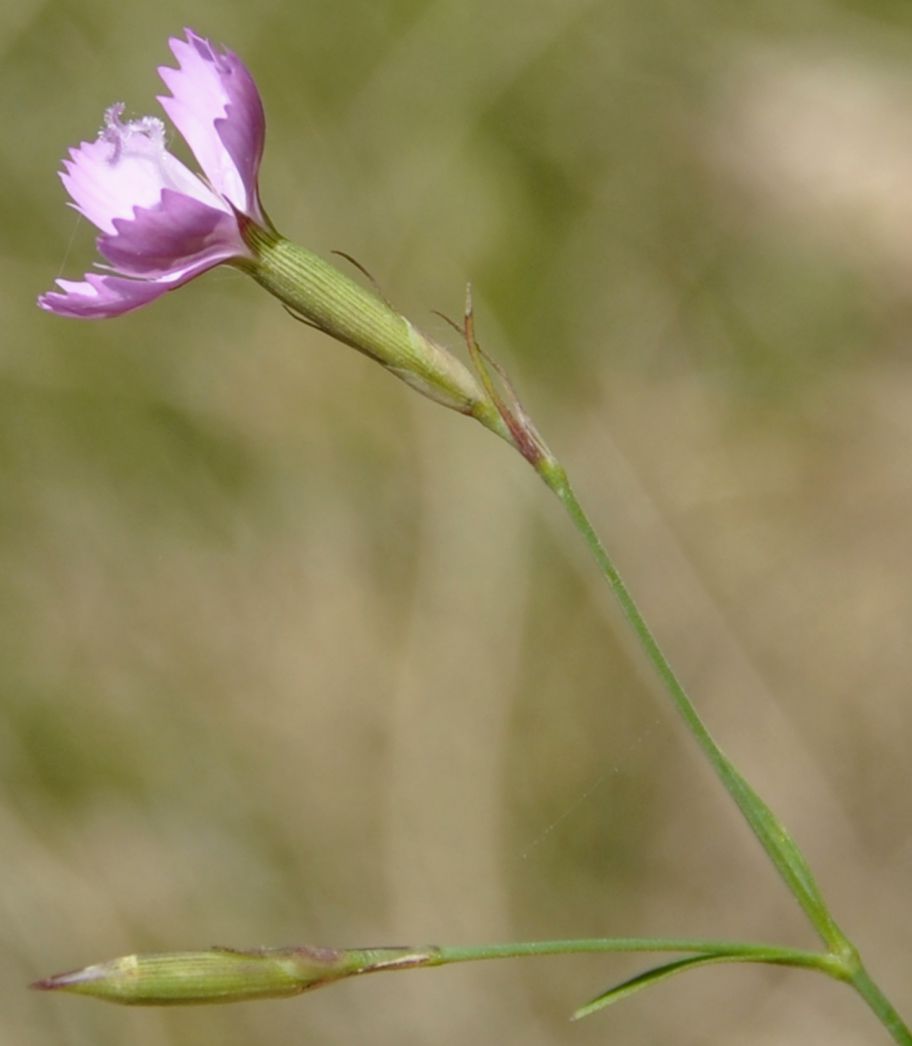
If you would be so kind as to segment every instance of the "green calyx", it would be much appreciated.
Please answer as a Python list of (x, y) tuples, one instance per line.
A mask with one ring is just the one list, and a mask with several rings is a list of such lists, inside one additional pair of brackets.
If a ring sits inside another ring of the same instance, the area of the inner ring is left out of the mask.
[(464, 364), (421, 331), (373, 292), (352, 280), (317, 255), (250, 221), (242, 222), (243, 234), (254, 260), (238, 263), (262, 286), (281, 301), (294, 316), (373, 359), (427, 397), (454, 410), (473, 417), (511, 443), (511, 436), (487, 391)]

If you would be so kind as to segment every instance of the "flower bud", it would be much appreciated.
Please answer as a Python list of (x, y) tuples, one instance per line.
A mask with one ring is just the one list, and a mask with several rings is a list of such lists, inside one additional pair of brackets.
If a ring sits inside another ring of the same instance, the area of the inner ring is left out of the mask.
[(405, 949), (376, 949), (369, 952), (310, 947), (242, 950), (215, 947), (205, 951), (130, 955), (38, 981), (31, 986), (40, 990), (59, 990), (127, 1005), (174, 1005), (230, 1002), (295, 995), (344, 977), (389, 965), (409, 950)]

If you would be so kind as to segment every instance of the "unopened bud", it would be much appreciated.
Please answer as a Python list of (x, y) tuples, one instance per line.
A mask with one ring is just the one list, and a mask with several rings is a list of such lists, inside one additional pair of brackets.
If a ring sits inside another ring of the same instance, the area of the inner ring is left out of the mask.
[(369, 972), (404, 968), (428, 964), (435, 949), (418, 950), (405, 947), (339, 950), (327, 948), (301, 947), (239, 950), (216, 947), (205, 951), (138, 954), (92, 965), (35, 982), (32, 987), (39, 990), (58, 990), (127, 1005), (179, 1005), (243, 1001), (296, 995), (346, 977)]

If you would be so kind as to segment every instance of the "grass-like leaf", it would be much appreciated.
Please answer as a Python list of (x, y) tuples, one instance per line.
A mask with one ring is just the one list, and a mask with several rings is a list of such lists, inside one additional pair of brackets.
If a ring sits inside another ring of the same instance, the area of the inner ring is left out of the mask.
[(692, 956), (666, 963), (639, 974), (611, 988), (577, 1009), (572, 1016), (572, 1020), (579, 1020), (653, 985), (669, 979), (677, 974), (697, 967), (726, 962), (744, 962), (746, 957), (730, 954), (713, 954)]

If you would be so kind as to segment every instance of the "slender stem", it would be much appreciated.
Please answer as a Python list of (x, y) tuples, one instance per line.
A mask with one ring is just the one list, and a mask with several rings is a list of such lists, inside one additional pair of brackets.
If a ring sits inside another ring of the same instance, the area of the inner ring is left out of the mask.
[(817, 969), (842, 979), (844, 973), (839, 962), (825, 953), (747, 942), (716, 940), (661, 938), (586, 938), (464, 946), (437, 946), (425, 965), (438, 966), (461, 962), (550, 956), (574, 954), (663, 952), (688, 953), (724, 956), (745, 961), (766, 962)]
[(867, 974), (855, 948), (833, 919), (804, 856), (783, 825), (730, 761), (709, 732), (576, 497), (563, 468), (544, 447), (542, 453), (529, 459), (544, 481), (560, 500), (597, 561), (641, 647), (657, 673), (666, 693), (726, 789), (737, 805), (785, 883), (797, 900), (826, 946), (835, 966), (831, 972), (854, 986), (898, 1043), (912, 1046), (912, 1034), (882, 992)]
[(549, 487), (556, 493), (595, 557), (639, 643), (658, 674), (666, 692), (694, 738), (743, 814), (789, 888), (830, 950), (840, 952), (846, 948), (846, 939), (830, 916), (813, 876), (785, 829), (728, 759), (706, 727), (594, 529), (574, 493), (564, 470), (556, 463), (543, 461), (538, 470)]
[(878, 986), (871, 978), (864, 966), (860, 964), (849, 981), (890, 1033), (895, 1042), (903, 1046), (912, 1046), (912, 1034), (896, 1010)]

